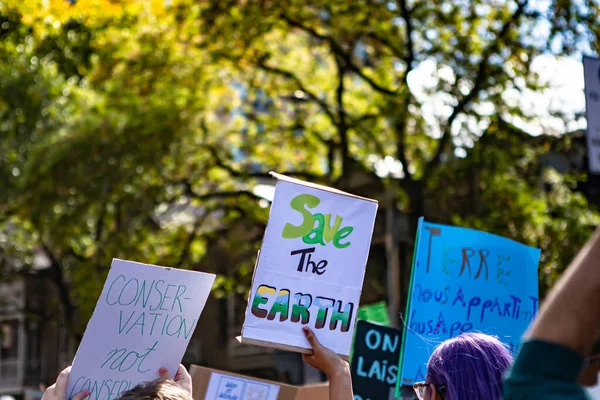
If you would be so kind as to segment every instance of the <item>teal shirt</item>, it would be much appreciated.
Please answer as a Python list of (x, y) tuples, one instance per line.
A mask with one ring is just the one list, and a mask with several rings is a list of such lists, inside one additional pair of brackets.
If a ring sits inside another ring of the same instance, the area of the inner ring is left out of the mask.
[(583, 357), (574, 351), (561, 345), (540, 341), (531, 340), (524, 343), (514, 363), (505, 380), (504, 395), (504, 400), (532, 400), (536, 399), (551, 400), (561, 400), (565, 399), (576, 400), (585, 400), (589, 399), (584, 389), (576, 383), (583, 367), (584, 361)]

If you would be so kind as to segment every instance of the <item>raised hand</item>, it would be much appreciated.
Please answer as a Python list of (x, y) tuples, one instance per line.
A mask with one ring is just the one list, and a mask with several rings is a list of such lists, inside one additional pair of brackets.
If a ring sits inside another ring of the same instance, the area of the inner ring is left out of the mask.
[[(42, 400), (67, 400), (67, 387), (69, 375), (71, 370), (71, 366), (69, 366), (60, 373), (56, 381), (56, 383), (47, 388), (44, 393)], [(73, 395), (70, 400), (82, 400), (89, 396), (91, 392), (84, 390)]]
[(331, 350), (323, 346), (318, 340), (312, 331), (308, 327), (304, 327), (303, 331), (313, 350), (313, 354), (303, 354), (303, 360), (310, 365), (320, 370), (326, 374), (329, 380), (329, 400), (354, 400), (349, 364)]
[(159, 371), (160, 378), (164, 380), (168, 380), (172, 379), (180, 388), (187, 392), (192, 397), (192, 381), (190, 375), (184, 366), (180, 364), (173, 380), (170, 375), (168, 369), (163, 367)]
[(331, 350), (323, 346), (318, 340), (310, 328), (304, 326), (303, 331), (313, 350), (313, 354), (303, 354), (302, 356), (304, 361), (310, 365), (320, 370), (330, 377), (341, 371), (345, 371), (348, 367), (348, 363), (340, 358), (338, 355)]

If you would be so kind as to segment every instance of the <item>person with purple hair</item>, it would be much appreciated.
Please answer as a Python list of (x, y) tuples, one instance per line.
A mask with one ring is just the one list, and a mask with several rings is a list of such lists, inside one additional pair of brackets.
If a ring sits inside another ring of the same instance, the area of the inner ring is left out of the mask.
[(503, 375), (508, 369), (512, 361), (511, 355), (507, 348), (495, 337), (480, 333), (465, 333), (441, 343), (433, 352), (428, 362), (426, 382), (414, 384), (415, 393), (420, 400), (500, 400), (502, 396), (502, 383)]

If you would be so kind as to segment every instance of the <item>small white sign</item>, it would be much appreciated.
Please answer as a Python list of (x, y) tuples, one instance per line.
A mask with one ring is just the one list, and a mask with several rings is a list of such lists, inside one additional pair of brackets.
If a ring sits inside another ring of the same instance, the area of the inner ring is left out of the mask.
[(600, 59), (587, 57), (584, 57), (583, 61), (584, 69), (587, 125), (587, 133), (588, 159), (589, 171), (595, 174), (600, 174)]
[(277, 185), (268, 223), (255, 270), (241, 339), (243, 343), (255, 344), (295, 351), (306, 352), (311, 347), (300, 329), (306, 325), (313, 330), (321, 343), (342, 356), (349, 356), (377, 208), (376, 201), (352, 195), (333, 189), (304, 182), (274, 174), (279, 180)]
[(108, 400), (116, 398), (123, 392), (134, 387), (139, 383), (156, 379), (160, 368), (165, 366), (174, 376), (196, 327), (216, 275), (198, 272), (167, 268), (114, 259), (102, 292), (75, 357), (69, 379), (67, 392), (68, 398), (84, 389), (92, 392), (88, 400)]
[(280, 389), (279, 385), (270, 384), (254, 380), (235, 377), (213, 372), (211, 375), (204, 400), (276, 400)]

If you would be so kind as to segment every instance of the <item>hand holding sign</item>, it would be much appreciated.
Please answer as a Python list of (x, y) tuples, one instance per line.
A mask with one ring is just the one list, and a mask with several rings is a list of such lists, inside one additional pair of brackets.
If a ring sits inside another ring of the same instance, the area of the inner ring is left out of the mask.
[(167, 368), (163, 367), (159, 370), (160, 378), (164, 380), (168, 380), (172, 379), (179, 387), (191, 396), (192, 396), (192, 380), (190, 375), (187, 370), (181, 363), (174, 378), (172, 378)]
[[(56, 383), (47, 388), (42, 397), (42, 400), (67, 400), (67, 387), (69, 376), (71, 371), (71, 367), (69, 366), (60, 373), (57, 379)], [(90, 392), (88, 390), (84, 390), (77, 393), (72, 396), (70, 400), (82, 400), (89, 396)]]
[(320, 370), (326, 374), (329, 380), (329, 400), (345, 400), (353, 398), (352, 381), (351, 379), (350, 368), (347, 362), (343, 360), (335, 353), (321, 344), (312, 331), (308, 328), (304, 326), (303, 331), (313, 350), (313, 354), (303, 354), (303, 360), (312, 366)]
[(348, 369), (348, 363), (341, 359), (336, 353), (322, 345), (318, 340), (310, 328), (304, 326), (303, 331), (313, 350), (313, 354), (303, 354), (302, 357), (306, 363), (318, 369), (324, 373), (329, 377), (331, 377)]

